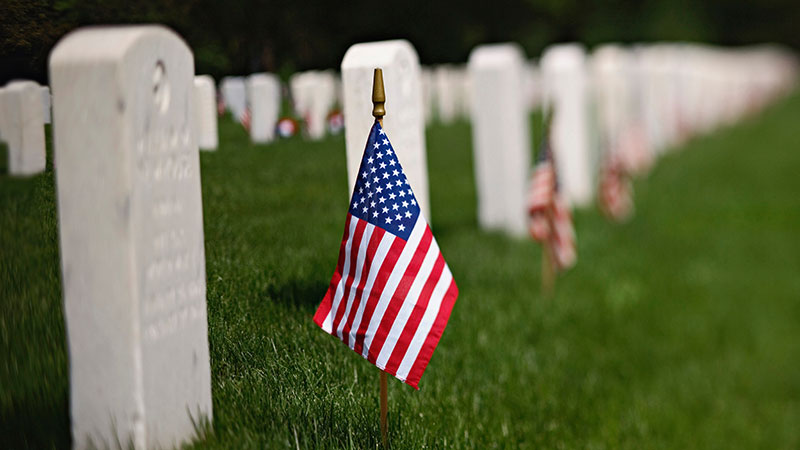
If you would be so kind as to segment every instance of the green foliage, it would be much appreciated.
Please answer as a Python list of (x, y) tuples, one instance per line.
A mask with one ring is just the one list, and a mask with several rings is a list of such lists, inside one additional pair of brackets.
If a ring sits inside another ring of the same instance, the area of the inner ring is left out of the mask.
[(800, 11), (795, 0), (770, 0), (755, 2), (744, 0), (647, 0), (640, 2), (617, 0), (582, 2), (571, 0), (512, 0), (441, 2), (422, 0), (377, 3), (364, 1), (336, 2), (325, 0), (286, 1), (229, 0), (224, 2), (209, 0), (146, 0), (134, 2), (118, 0), (4, 0), (0, 5), (0, 85), (12, 78), (25, 77), (47, 82), (46, 57), (60, 37), (76, 27), (95, 24), (161, 23), (173, 28), (184, 37), (195, 53), (196, 73), (213, 75), (217, 79), (225, 75), (241, 75), (266, 70), (284, 75), (297, 70), (338, 68), (347, 47), (358, 42), (399, 38), (409, 39), (415, 46), (423, 63), (465, 62), (473, 46), (488, 42), (516, 41), (522, 45), (530, 57), (537, 57), (547, 45), (562, 41), (580, 41), (591, 47), (602, 42), (632, 42), (662, 40), (701, 40), (719, 44), (737, 45), (767, 42), (781, 42), (796, 48), (800, 47), (800, 33), (796, 32)]
[[(581, 211), (576, 218), (580, 263), (559, 279), (554, 299), (539, 296), (540, 253), (535, 243), (477, 230), (469, 124), (434, 127), (427, 132), (434, 232), (461, 291), (446, 330), (417, 391), (390, 378), (390, 444), (396, 448), (451, 447), (634, 448), (797, 448), (800, 444), (800, 328), (800, 236), (800, 180), (795, 173), (800, 161), (797, 124), (800, 119), (800, 96), (796, 95), (758, 119), (695, 141), (662, 159), (648, 179), (636, 183), (637, 216), (625, 226), (607, 223), (597, 211)], [(379, 448), (378, 370), (313, 324), (311, 318), (335, 266), (348, 198), (343, 139), (337, 136), (316, 143), (293, 138), (265, 146), (251, 145), (241, 127), (227, 119), (220, 122), (220, 151), (201, 154), (214, 415), (212, 427), (199, 426), (205, 439), (192, 448)], [(0, 448), (69, 446), (67, 360), (61, 304), (55, 201), (52, 167), (45, 174), (21, 180), (0, 176)]]

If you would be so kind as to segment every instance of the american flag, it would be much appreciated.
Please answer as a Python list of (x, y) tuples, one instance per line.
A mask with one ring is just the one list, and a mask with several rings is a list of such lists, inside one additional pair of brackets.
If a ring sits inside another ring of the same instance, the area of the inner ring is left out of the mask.
[(371, 129), (348, 211), (337, 266), (327, 292), (314, 317), (315, 323), (381, 369), (416, 388), (446, 325), (458, 293), (455, 282), (424, 217), (392, 146), (377, 120)]
[(601, 174), (599, 194), (599, 199), (600, 207), (607, 217), (617, 222), (623, 222), (629, 219), (633, 213), (632, 186), (629, 176), (623, 164), (616, 152), (609, 152)]
[(558, 189), (558, 182), (547, 132), (542, 144), (537, 163), (533, 171), (528, 198), (529, 224), (529, 231), (533, 239), (543, 244), (545, 251), (549, 251), (556, 268), (560, 270), (565, 270), (573, 266), (577, 259), (574, 230), (570, 211)]
[(251, 115), (250, 110), (251, 109), (247, 108), (245, 110), (239, 119), (239, 120), (241, 124), (245, 129), (245, 130), (249, 132), (251, 127)]

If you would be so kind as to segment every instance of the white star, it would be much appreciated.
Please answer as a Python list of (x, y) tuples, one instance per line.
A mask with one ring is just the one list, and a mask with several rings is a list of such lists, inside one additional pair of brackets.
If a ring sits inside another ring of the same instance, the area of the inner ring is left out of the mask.
[(399, 187), (403, 184), (399, 179), (396, 183), (397, 187)]
[[(376, 158), (381, 159), (382, 159), (383, 153), (379, 152), (376, 154)], [(376, 144), (377, 146), (377, 143)]]
[(376, 211), (373, 212), (373, 217), (376, 218), (378, 217), (378, 212)]
[(370, 199), (372, 197), (374, 193), (371, 191), (370, 192), (369, 191), (367, 195)]
[(380, 165), (380, 167), (381, 169), (385, 169), (386, 168), (386, 164), (382, 162)]
[(366, 206), (362, 208), (362, 210), (365, 214), (368, 210), (368, 206), (367, 208)]
[(376, 192), (379, 193), (381, 193), (383, 189), (384, 188), (382, 188), (379, 186), (376, 187)]
[(387, 155), (391, 155), (392, 153), (391, 149), (387, 149), (386, 152)]
[(396, 214), (395, 219), (397, 220), (401, 220), (401, 216), (400, 214)]
[(406, 208), (408, 207), (408, 203), (407, 201), (403, 201), (402, 204), (402, 206)]
[(385, 219), (386, 223), (391, 223), (392, 221), (393, 220), (389, 217), (388, 217)]
[(413, 205), (416, 205), (416, 203), (414, 199), (411, 199), (410, 203)]
[(373, 166), (370, 170), (370, 173), (375, 173), (377, 169), (374, 167)]
[(370, 206), (374, 208), (376, 205), (376, 204), (373, 200), (370, 204)]
[(395, 160), (391, 159), (389, 164), (390, 166), (394, 166), (396, 164)]
[(394, 193), (390, 193), (389, 196), (391, 200), (392, 198), (392, 200), (396, 198), (396, 195)]
[(381, 196), (379, 199), (380, 204), (381, 203), (384, 203), (386, 199), (385, 198)]
[(377, 143), (374, 143), (374, 147), (375, 149), (379, 149), (380, 147), (379, 143), (375, 142)]
[(385, 135), (385, 131), (381, 128), (379, 132), (380, 135)]
[(412, 214), (408, 211), (405, 212), (405, 217), (407, 217), (407, 218), (412, 216)]
[(352, 207), (354, 209), (356, 209), (358, 206), (358, 202), (355, 202)]
[(379, 179), (377, 176), (373, 178), (373, 182), (377, 183), (379, 180)]
[(400, 197), (404, 197), (405, 195), (405, 191), (401, 191), (403, 190), (399, 191), (399, 195)]
[(365, 170), (362, 174), (362, 178), (366, 178), (368, 174)]
[(363, 194), (363, 188), (359, 188), (359, 194)]
[(372, 164), (373, 162), (373, 158), (371, 157), (369, 157), (367, 161), (369, 163), (367, 164)]
[(385, 179), (389, 177), (390, 175), (386, 172), (384, 172), (383, 177)]
[(393, 211), (394, 210), (397, 210), (399, 207), (400, 206), (396, 203), (395, 202), (392, 206)]
[(389, 142), (387, 139), (383, 139), (382, 143), (384, 144), (382, 145), (388, 145), (389, 143)]
[(405, 179), (405, 184), (409, 185), (409, 183), (408, 179)]
[(405, 226), (401, 224), (401, 225), (398, 226), (399, 231), (403, 231), (405, 230)]
[(365, 185), (368, 189), (371, 185), (371, 184), (368, 180), (365, 184)]
[(385, 187), (385, 189), (390, 190), (392, 189), (392, 185), (390, 181)]
[(395, 176), (397, 176), (399, 172), (395, 169), (396, 170), (393, 170), (392, 174)]
[(389, 208), (383, 207), (382, 210), (383, 213), (388, 213), (389, 210), (387, 209)]

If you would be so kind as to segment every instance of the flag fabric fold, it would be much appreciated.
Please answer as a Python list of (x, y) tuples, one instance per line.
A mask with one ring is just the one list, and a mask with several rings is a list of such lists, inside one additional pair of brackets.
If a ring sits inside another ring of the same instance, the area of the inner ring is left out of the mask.
[(391, 144), (377, 120), (370, 131), (346, 218), (343, 238), (340, 247), (338, 262), (327, 292), (314, 316), (315, 323), (381, 369), (417, 389), (419, 381), (443, 332), (458, 294), (455, 281), (442, 255)]
[(532, 173), (528, 197), (529, 231), (532, 238), (543, 245), (543, 250), (549, 252), (549, 256), (557, 269), (561, 271), (571, 268), (577, 262), (577, 255), (574, 229), (570, 210), (559, 190), (556, 168), (549, 141), (549, 133), (545, 130), (545, 136), (538, 156), (537, 163)]

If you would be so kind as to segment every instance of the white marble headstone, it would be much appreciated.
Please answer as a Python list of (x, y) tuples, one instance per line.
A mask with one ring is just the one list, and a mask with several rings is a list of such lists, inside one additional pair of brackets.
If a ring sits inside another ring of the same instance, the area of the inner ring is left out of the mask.
[(281, 92), (280, 81), (275, 74), (259, 73), (250, 75), (246, 82), (248, 101), (251, 112), (250, 137), (253, 142), (260, 143), (266, 143), (274, 140), (276, 125), (279, 118), (281, 98)]
[(457, 69), (450, 65), (441, 65), (436, 68), (434, 74), (435, 80), (437, 112), (439, 121), (445, 124), (449, 124), (456, 120), (459, 113), (459, 89), (461, 88), (456, 71)]
[(527, 230), (526, 195), (531, 162), (531, 141), (528, 116), (524, 93), (525, 58), (522, 49), (515, 44), (495, 44), (476, 47), (470, 54), (468, 66), (471, 83), (473, 146), (478, 198), (478, 217), (480, 226), (485, 229), (502, 230), (517, 236), (523, 236)]
[(244, 115), (247, 105), (245, 77), (224, 77), (221, 82), (221, 93), (225, 107), (233, 116), (237, 120), (241, 120)]
[(129, 446), (137, 449), (175, 447), (195, 437), (195, 425), (212, 418), (203, 226), (198, 149), (192, 129), (193, 55), (180, 36), (162, 26), (87, 27), (71, 33), (61, 40), (50, 55), (50, 74), (54, 111), (54, 137), (64, 300), (70, 363), (70, 396), (73, 446), (77, 448)]
[(8, 169), (10, 174), (24, 176), (31, 175), (44, 171), (46, 166), (46, 156), (43, 113), (41, 91), (41, 86), (33, 81), (12, 81), (3, 88), (0, 99), (0, 125), (3, 141), (7, 143), (8, 153)]
[(573, 206), (584, 207), (592, 203), (594, 198), (598, 157), (593, 150), (592, 145), (590, 118), (590, 99), (586, 72), (585, 51), (580, 44), (557, 44), (546, 49), (541, 60), (541, 65), (545, 90), (545, 108), (552, 112), (551, 142), (556, 162), (560, 185), (567, 201)]
[(334, 71), (307, 71), (294, 74), (289, 81), (296, 111), (306, 122), (308, 137), (314, 140), (319, 140), (325, 136), (328, 115), (336, 103), (337, 98), (337, 80)]
[(374, 68), (382, 68), (386, 95), (384, 126), (428, 222), (431, 223), (428, 183), (420, 67), (417, 54), (413, 46), (406, 40), (387, 41), (356, 44), (350, 47), (343, 58), (341, 69), (344, 87), (344, 108), (349, 190), (353, 189), (369, 131), (374, 121), (372, 114), (372, 83)]
[(194, 77), (193, 97), (193, 101), (195, 124), (195, 135), (197, 139), (198, 147), (202, 150), (216, 150), (218, 146), (218, 134), (217, 111), (215, 86), (213, 78), (208, 75), (199, 75)]

